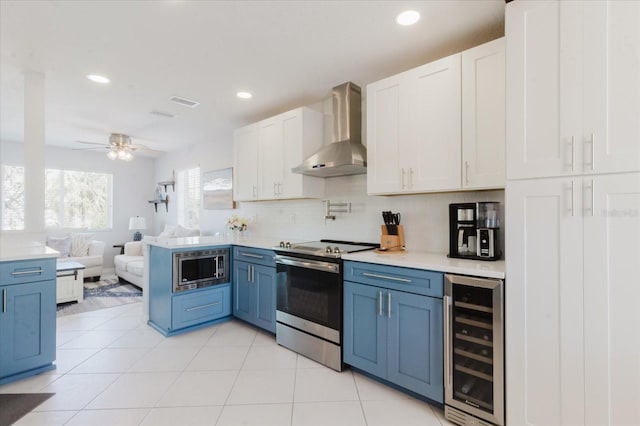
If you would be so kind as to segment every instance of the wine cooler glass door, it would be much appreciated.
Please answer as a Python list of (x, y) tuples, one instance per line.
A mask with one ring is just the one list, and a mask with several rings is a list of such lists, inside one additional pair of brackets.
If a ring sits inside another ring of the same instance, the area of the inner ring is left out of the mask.
[(445, 354), (447, 375), (445, 403), (480, 418), (503, 425), (504, 409), (502, 293), (502, 281), (458, 276), (446, 275), (445, 290), (445, 310), (447, 318), (446, 343), (447, 348)]

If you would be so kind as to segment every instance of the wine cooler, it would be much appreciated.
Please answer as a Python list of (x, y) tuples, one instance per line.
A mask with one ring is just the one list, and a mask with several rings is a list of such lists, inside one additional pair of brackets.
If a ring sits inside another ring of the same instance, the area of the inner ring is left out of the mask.
[(503, 280), (485, 279), (445, 274), (444, 318), (445, 328), (445, 416), (449, 421), (461, 425), (504, 425), (504, 340), (503, 305)]

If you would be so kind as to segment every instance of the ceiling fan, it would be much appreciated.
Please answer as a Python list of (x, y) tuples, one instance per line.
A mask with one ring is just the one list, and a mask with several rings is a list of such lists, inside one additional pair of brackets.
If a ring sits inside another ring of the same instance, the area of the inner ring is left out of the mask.
[(99, 145), (99, 147), (91, 148), (76, 148), (76, 150), (85, 149), (83, 150), (105, 148), (109, 150), (107, 153), (107, 157), (112, 160), (121, 159), (119, 160), (130, 161), (134, 158), (132, 152), (137, 150), (152, 153), (159, 153), (159, 151), (155, 151), (143, 145), (137, 144), (132, 144), (130, 136), (118, 133), (112, 133), (109, 138), (109, 143), (100, 143), (85, 141), (76, 141), (79, 143), (90, 145)]

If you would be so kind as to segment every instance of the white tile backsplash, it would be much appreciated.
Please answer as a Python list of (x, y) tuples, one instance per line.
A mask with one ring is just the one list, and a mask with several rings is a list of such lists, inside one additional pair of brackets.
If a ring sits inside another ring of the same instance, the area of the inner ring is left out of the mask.
[[(334, 202), (352, 202), (352, 213), (337, 213), (335, 220), (324, 220), (325, 209), (323, 200), (290, 200), (238, 203), (235, 213), (252, 219), (248, 231), (252, 236), (273, 237), (275, 242), (288, 239), (313, 240), (324, 238), (373, 242), (379, 242), (382, 221), (381, 212), (387, 210), (401, 213), (407, 249), (436, 252), (448, 252), (449, 237), (448, 232), (448, 207), (450, 203), (485, 201), (497, 201), (504, 204), (504, 190), (402, 195), (398, 196), (367, 196), (366, 191), (366, 175), (327, 178), (326, 198)], [(224, 231), (224, 219), (221, 224), (208, 221), (201, 224), (202, 233), (209, 234)]]

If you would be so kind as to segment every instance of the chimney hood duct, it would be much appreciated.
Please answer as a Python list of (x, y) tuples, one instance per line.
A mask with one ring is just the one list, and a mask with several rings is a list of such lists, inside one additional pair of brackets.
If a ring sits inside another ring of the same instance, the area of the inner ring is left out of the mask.
[(348, 82), (333, 88), (332, 92), (333, 114), (333, 142), (325, 146), (292, 170), (292, 172), (317, 177), (328, 177), (352, 175), (366, 173), (366, 149), (361, 143), (361, 89), (352, 82)]

